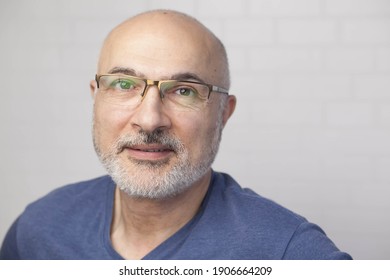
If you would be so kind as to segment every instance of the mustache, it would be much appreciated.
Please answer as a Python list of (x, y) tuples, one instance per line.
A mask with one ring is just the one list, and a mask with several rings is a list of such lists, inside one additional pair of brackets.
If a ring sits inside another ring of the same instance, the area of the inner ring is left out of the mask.
[(176, 152), (182, 151), (184, 149), (184, 145), (182, 143), (177, 137), (160, 130), (156, 130), (151, 132), (140, 131), (136, 134), (126, 134), (119, 137), (115, 143), (115, 147), (114, 148), (117, 154), (121, 153), (125, 148), (140, 145), (156, 144), (164, 146), (166, 148)]

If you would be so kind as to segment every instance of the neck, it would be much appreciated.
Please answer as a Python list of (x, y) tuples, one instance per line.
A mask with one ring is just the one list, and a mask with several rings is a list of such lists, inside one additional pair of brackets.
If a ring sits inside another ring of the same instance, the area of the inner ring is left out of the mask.
[(119, 190), (119, 188), (116, 189), (113, 219), (111, 227), (111, 237), (114, 248), (126, 259), (140, 259), (160, 244), (171, 236), (192, 219), (196, 215), (208, 189), (211, 177), (211, 169), (207, 174), (184, 192), (174, 197), (163, 200), (155, 200), (134, 198)]

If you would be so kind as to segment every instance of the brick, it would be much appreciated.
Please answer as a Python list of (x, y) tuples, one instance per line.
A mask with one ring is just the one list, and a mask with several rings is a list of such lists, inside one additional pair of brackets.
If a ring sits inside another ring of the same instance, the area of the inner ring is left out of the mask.
[(276, 48), (259, 48), (253, 49), (250, 53), (250, 68), (254, 70), (282, 72), (311, 72), (320, 70), (322, 66), (322, 56), (320, 50), (302, 49)]
[(376, 70), (384, 72), (390, 72), (390, 48), (379, 48), (381, 49), (377, 49), (375, 56), (376, 63), (375, 64), (376, 66)]
[(390, 103), (386, 104), (380, 104), (379, 107), (379, 123), (388, 126), (390, 126)]
[(374, 71), (375, 67), (375, 55), (374, 51), (370, 48), (338, 48), (336, 49), (331, 49), (326, 51), (325, 56), (325, 69), (330, 72), (335, 73), (365, 73)]
[(254, 115), (255, 116), (254, 123), (261, 125), (278, 125), (289, 126), (293, 125), (304, 126), (308, 126), (318, 125), (321, 123), (322, 115), (321, 105), (317, 103), (309, 102), (271, 102), (266, 101), (262, 102), (257, 102), (256, 104), (252, 104)]
[(289, 19), (287, 20), (282, 20), (278, 21), (278, 42), (285, 44), (323, 44), (332, 43), (336, 41), (336, 24), (334, 20), (313, 20), (309, 19), (303, 20)]
[(252, 15), (269, 16), (312, 16), (319, 15), (321, 10), (321, 0), (295, 0), (294, 1), (288, 0), (277, 0), (279, 1), (271, 0), (250, 0), (250, 12)]
[(28, 51), (22, 46), (15, 46), (12, 51), (13, 55), (6, 57), (5, 63), (7, 63), (10, 69), (20, 72), (20, 69), (31, 71), (33, 71), (40, 74), (46, 71), (58, 71), (61, 67), (60, 62), (61, 60), (60, 55), (60, 51), (57, 47), (49, 46), (43, 47), (38, 44), (34, 45), (28, 45)]
[(237, 96), (237, 105), (234, 112), (233, 116), (229, 119), (228, 123), (228, 127), (234, 127), (235, 129), (235, 134), (237, 130), (236, 128), (239, 127), (247, 125), (253, 121), (252, 113), (250, 109), (245, 105), (243, 105), (248, 103), (247, 98), (241, 96), (239, 92), (234, 91), (234, 89), (232, 89), (231, 94)]
[(62, 0), (58, 1), (44, 0), (35, 1), (21, 0), (16, 1), (3, 1), (1, 4), (1, 17), (9, 19), (13, 18), (26, 19), (57, 19), (62, 16), (65, 16), (66, 14)]
[(273, 154), (269, 156), (265, 155), (260, 157), (255, 153), (249, 151), (248, 158), (252, 163), (252, 167), (255, 171), (254, 177), (271, 180), (273, 182), (276, 180), (284, 180), (296, 182), (306, 182), (310, 180), (316, 180), (313, 178), (318, 178), (320, 172), (320, 168), (318, 160), (309, 156), (303, 155), (300, 153), (293, 153)]
[(230, 68), (232, 72), (236, 71), (240, 73), (244, 70), (245, 70), (248, 63), (249, 62), (247, 58), (247, 52), (245, 48), (236, 47), (231, 47), (227, 49), (227, 51)]
[(76, 67), (79, 73), (84, 72), (89, 72), (91, 76), (96, 72), (96, 68), (99, 55), (100, 51), (100, 44), (92, 44), (88, 45), (84, 44), (74, 44), (71, 46), (67, 46), (61, 49), (60, 57), (61, 61), (61, 67), (64, 72), (68, 72), (72, 73)]
[(342, 16), (373, 16), (390, 15), (390, 2), (387, 0), (325, 0), (326, 9), (326, 13), (331, 15)]
[[(302, 133), (294, 128), (278, 127), (273, 126), (271, 127), (263, 127), (255, 131), (251, 129), (247, 129), (241, 125), (241, 129), (234, 129), (233, 131), (234, 135), (240, 135), (245, 141), (246, 145), (240, 145), (240, 150), (245, 151), (248, 155), (252, 154), (256, 155), (260, 154), (265, 155), (272, 155), (276, 153), (282, 152), (284, 155), (288, 153), (294, 153), (300, 148), (301, 142)], [(254, 154), (254, 151), (259, 152)], [(236, 137), (232, 135), (233, 138)]]
[(342, 23), (341, 30), (342, 38), (343, 42), (348, 43), (353, 43), (376, 44), (386, 44), (390, 43), (390, 19), (353, 19), (347, 20)]
[(346, 76), (334, 75), (295, 75), (281, 78), (279, 83), (280, 87), (280, 94), (283, 98), (307, 100), (333, 100), (338, 99), (345, 100), (351, 96), (351, 83), (350, 78)]
[(369, 157), (359, 156), (338, 156), (326, 158), (323, 162), (322, 167), (323, 177), (328, 180), (336, 181), (339, 183), (361, 182), (362, 181), (368, 182), (372, 181), (374, 176), (373, 171), (372, 163)]
[(388, 184), (390, 181), (390, 171), (389, 173), (390, 167), (390, 157), (385, 157), (377, 160), (376, 165), (377, 176), (377, 180)]
[(42, 45), (48, 44), (57, 45), (71, 42), (71, 30), (68, 24), (63, 24), (63, 22), (52, 19), (33, 19), (35, 20), (28, 19), (32, 22), (15, 24), (6, 23), (5, 28), (3, 24), (1, 28), (4, 28), (4, 34), (2, 31), (3, 36), (5, 36), (4, 41), (8, 40), (12, 41), (13, 46), (18, 44), (25, 45), (27, 44)]
[(377, 99), (390, 101), (390, 75), (368, 75), (366, 76), (362, 76), (354, 78), (354, 93), (358, 98), (363, 99), (368, 99), (373, 100)]
[(274, 43), (275, 39), (274, 25), (272, 21), (268, 20), (257, 20), (240, 19), (236, 20), (230, 20), (225, 23), (225, 41), (227, 44), (234, 45), (245, 46), (260, 45)]
[(92, 19), (83, 19), (79, 18), (74, 20), (71, 24), (70, 28), (71, 28), (72, 35), (71, 39), (74, 44), (82, 45), (86, 44), (91, 45), (96, 45), (100, 47), (102, 45), (103, 41), (111, 30), (125, 18), (119, 19), (115, 19), (105, 18), (104, 20), (91, 18)]
[(257, 118), (257, 108), (256, 104), (262, 103), (265, 101), (269, 101), (274, 99), (275, 95), (276, 79), (272, 76), (248, 75), (236, 75), (232, 77), (232, 86), (230, 90), (230, 94), (237, 96), (237, 104), (236, 109), (233, 116), (228, 123), (247, 126), (249, 122), (250, 123), (254, 122), (254, 119)]
[[(240, 166), (240, 168), (249, 168), (250, 163), (246, 158), (242, 157), (242, 152), (231, 149), (227, 144), (227, 142), (233, 138), (229, 136), (225, 137), (224, 135), (224, 137), (221, 143), (219, 151), (214, 163), (213, 164), (213, 168), (216, 170), (223, 170), (226, 172), (230, 172), (234, 174), (238, 170), (233, 170), (236, 168), (232, 168), (231, 164), (232, 158), (235, 158), (235, 164), (236, 166)], [(224, 134), (225, 135), (225, 131)]]
[(240, 99), (240, 106), (244, 107), (248, 107), (252, 103), (258, 100), (271, 99), (276, 96), (276, 86), (277, 84), (276, 77), (269, 75), (259, 75), (254, 74), (250, 75), (234, 75), (232, 79), (232, 94), (236, 94), (238, 98), (242, 97), (246, 97), (247, 104), (243, 104)]
[(319, 153), (326, 157), (337, 154), (367, 156), (390, 155), (390, 132), (382, 129), (376, 129), (368, 127), (364, 128), (358, 127), (352, 127), (346, 130), (343, 126), (339, 128), (332, 128), (322, 129), (317, 132), (308, 133), (302, 140), (302, 144), (307, 152)]
[(106, 19), (116, 20), (118, 23), (134, 15), (147, 10), (148, 8), (148, 1), (137, 1), (117, 0), (108, 2), (101, 0), (93, 1), (93, 3), (88, 1), (70, 0), (60, 0), (62, 4), (61, 4), (67, 16), (68, 17), (72, 17), (88, 19), (94, 18), (95, 19)]
[(233, 75), (232, 80), (232, 86), (230, 90), (230, 94), (237, 96), (237, 104), (236, 109), (233, 116), (228, 123), (235, 125), (246, 126), (250, 123), (252, 123), (257, 116), (256, 113), (257, 109), (255, 104), (261, 103), (265, 101), (273, 100), (275, 96), (276, 92), (276, 81), (275, 77), (271, 76), (249, 75)]
[[(170, 9), (175, 10), (186, 13), (192, 15), (195, 13), (195, 1), (191, 1), (173, 0), (149, 0), (148, 7), (148, 9)], [(143, 2), (145, 1), (141, 1), (139, 2)], [(131, 2), (134, 3), (134, 1)]]
[(242, 16), (245, 14), (245, 10), (244, 1), (236, 1), (214, 0), (199, 0), (196, 1), (198, 8), (198, 12), (200, 17), (233, 17)]
[(362, 103), (357, 103), (346, 102), (340, 103), (327, 104), (325, 114), (326, 112), (326, 122), (328, 125), (337, 127), (340, 126), (346, 127), (357, 126), (365, 126), (372, 125), (374, 121), (374, 110), (372, 104)]

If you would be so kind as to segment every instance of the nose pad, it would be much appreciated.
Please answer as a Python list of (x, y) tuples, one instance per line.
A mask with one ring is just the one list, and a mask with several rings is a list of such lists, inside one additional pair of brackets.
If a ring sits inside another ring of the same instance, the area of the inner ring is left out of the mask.
[(160, 87), (159, 82), (160, 81), (146, 80), (147, 83), (143, 92), (141, 95), (141, 102), (143, 101), (147, 94), (148, 90), (151, 86), (156, 86), (158, 90), (161, 102), (163, 103), (163, 100), (164, 96)]

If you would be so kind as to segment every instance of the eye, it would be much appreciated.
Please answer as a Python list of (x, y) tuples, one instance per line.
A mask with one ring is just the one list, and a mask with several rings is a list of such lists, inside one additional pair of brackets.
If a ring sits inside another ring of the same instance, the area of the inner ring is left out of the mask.
[(135, 88), (136, 84), (134, 81), (125, 79), (117, 79), (110, 84), (110, 88), (112, 88), (116, 90), (127, 90), (125, 91), (131, 90)]
[(176, 88), (174, 92), (175, 94), (186, 97), (196, 96), (197, 92), (193, 88), (189, 87), (178, 87), (180, 88)]

